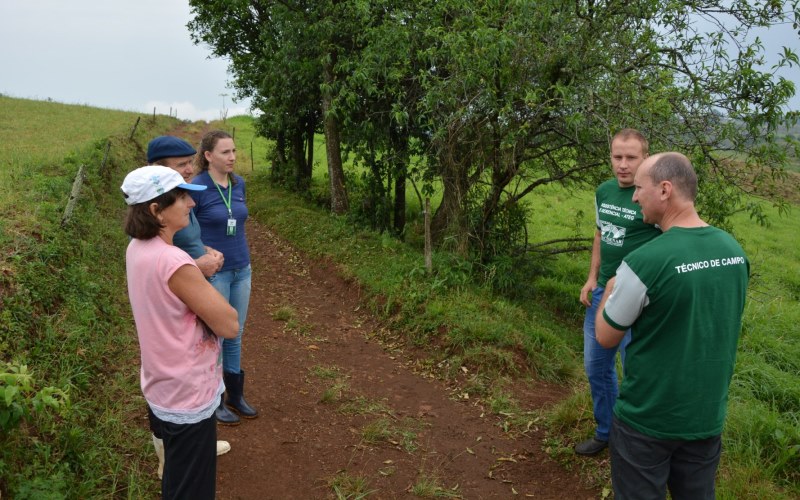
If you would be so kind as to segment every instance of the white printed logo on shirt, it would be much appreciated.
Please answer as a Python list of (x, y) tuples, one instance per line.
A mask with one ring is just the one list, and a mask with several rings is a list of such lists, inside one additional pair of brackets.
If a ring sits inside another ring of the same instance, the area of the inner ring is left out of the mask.
[(623, 246), (623, 243), (626, 232), (626, 228), (615, 225), (605, 221), (600, 221), (601, 237), (602, 241), (607, 244), (620, 247)]

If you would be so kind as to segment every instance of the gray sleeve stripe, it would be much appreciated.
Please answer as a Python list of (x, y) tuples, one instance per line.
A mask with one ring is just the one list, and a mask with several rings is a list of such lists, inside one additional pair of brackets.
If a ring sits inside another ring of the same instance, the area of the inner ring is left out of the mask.
[(608, 318), (619, 325), (629, 327), (634, 323), (641, 313), (644, 307), (648, 305), (647, 288), (635, 273), (629, 268), (624, 260), (617, 270), (614, 288), (606, 303), (604, 311)]
[(597, 199), (597, 195), (595, 192), (594, 201), (594, 208), (595, 220), (596, 228), (600, 230), (600, 222), (598, 208)]

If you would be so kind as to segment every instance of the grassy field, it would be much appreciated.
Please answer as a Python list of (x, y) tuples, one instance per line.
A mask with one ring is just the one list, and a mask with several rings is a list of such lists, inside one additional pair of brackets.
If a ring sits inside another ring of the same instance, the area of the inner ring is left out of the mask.
[[(7, 498), (40, 498), (155, 497), (157, 492), (144, 415), (144, 403), (138, 387), (137, 348), (124, 289), (124, 235), (120, 229), (124, 207), (117, 193), (123, 174), (144, 161), (143, 147), (148, 139), (180, 124), (175, 119), (144, 117), (133, 141), (127, 139), (137, 115), (75, 106), (1, 98), (5, 128), (15, 119), (14, 142), (0, 144), (4, 159), (0, 176), (13, 179), (13, 188), (0, 193), (0, 344), (0, 387), (12, 401), (0, 403), (0, 493)], [(268, 142), (254, 137), (249, 117), (236, 117), (215, 125), (235, 132), (240, 170), (247, 176), (251, 215), (309, 254), (330, 257), (346, 275), (363, 284), (366, 304), (410, 343), (429, 347), (427, 364), (437, 375), (460, 381), (471, 395), (485, 399), (508, 434), (517, 435), (533, 422), (547, 422), (551, 433), (545, 445), (553, 457), (607, 487), (609, 471), (605, 462), (576, 459), (570, 445), (592, 432), (591, 411), (580, 359), (582, 308), (576, 299), (588, 267), (589, 253), (549, 257), (534, 263), (526, 300), (510, 300), (493, 294), (477, 278), (489, 272), (440, 251), (434, 255), (435, 274), (426, 275), (419, 243), (420, 217), (415, 195), (409, 193), (409, 244), (362, 229), (270, 184), (266, 159)], [(800, 492), (800, 251), (795, 243), (800, 224), (795, 210), (784, 219), (771, 211), (771, 227), (761, 227), (742, 216), (732, 222), (751, 259), (753, 272), (724, 440), (718, 498), (796, 498)], [(569, 193), (557, 187), (546, 187), (528, 201), (536, 222), (529, 227), (531, 242), (578, 234), (592, 236), (591, 191)], [(567, 384), (574, 394), (561, 404), (544, 412), (526, 407), (515, 398), (515, 389), (532, 375)], [(60, 221), (75, 173), (81, 163), (88, 166), (87, 182), (74, 220), (62, 228)], [(315, 177), (323, 180), (326, 169), (324, 147), (317, 143)], [(107, 142), (112, 144), (108, 169), (98, 172)], [(68, 142), (63, 135), (85, 127), (87, 131)], [(470, 378), (460, 379), (461, 365), (470, 366)], [(16, 374), (25, 364), (32, 377)], [(21, 420), (5, 419), (16, 411)], [(38, 126), (24, 125), (26, 116)], [(108, 119), (106, 129), (96, 124)]]
[[(109, 110), (80, 105), (72, 105), (41, 101), (12, 98), (0, 95), (0, 130), (5, 138), (2, 145), (3, 156), (0, 160), (0, 181), (7, 179), (8, 174), (30, 166), (45, 167), (61, 162), (66, 155), (73, 152), (76, 148), (106, 137), (113, 133), (120, 134), (126, 129), (130, 132), (139, 116), (135, 113)], [(0, 189), (8, 189), (8, 182), (0, 182)]]

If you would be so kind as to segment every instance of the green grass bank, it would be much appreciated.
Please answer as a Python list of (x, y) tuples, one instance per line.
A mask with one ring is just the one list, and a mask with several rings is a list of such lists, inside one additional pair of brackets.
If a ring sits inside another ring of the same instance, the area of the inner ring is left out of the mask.
[[(0, 222), (0, 490), (3, 498), (152, 498), (158, 494), (146, 427), (138, 377), (138, 349), (127, 300), (124, 275), (124, 250), (128, 240), (120, 228), (125, 207), (118, 190), (125, 172), (144, 161), (141, 142), (176, 126), (176, 119), (143, 116), (131, 141), (130, 136), (138, 114), (0, 97), (0, 121), (11, 130), (0, 147), (1, 208), (4, 215)], [(62, 226), (62, 218), (79, 166), (85, 165), (85, 180), (71, 219)]]

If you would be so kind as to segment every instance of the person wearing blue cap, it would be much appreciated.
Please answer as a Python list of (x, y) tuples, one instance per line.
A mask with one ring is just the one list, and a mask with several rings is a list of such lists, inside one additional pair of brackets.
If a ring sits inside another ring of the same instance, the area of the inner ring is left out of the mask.
[(195, 203), (187, 192), (204, 190), (205, 186), (186, 183), (180, 174), (167, 167), (150, 165), (136, 169), (127, 175), (121, 187), (128, 207), (124, 230), (131, 238), (126, 251), (126, 268), (128, 293), (140, 348), (140, 379), (142, 392), (162, 435), (165, 457), (161, 489), (163, 499), (213, 499), (216, 491), (216, 428), (215, 411), (224, 389), (219, 338), (236, 338), (239, 329), (238, 314), (204, 277), (191, 257), (173, 244), (174, 234), (188, 225), (190, 212)]
[[(148, 144), (147, 158), (148, 164), (165, 166), (171, 168), (179, 173), (188, 184), (194, 175), (193, 163), (196, 151), (189, 143), (182, 139), (174, 136), (165, 135), (154, 138)], [(222, 268), (224, 261), (223, 253), (203, 244), (201, 237), (201, 230), (193, 210), (190, 214), (190, 223), (187, 227), (176, 234), (174, 244), (185, 251), (194, 258), (198, 266), (207, 278), (212, 276)]]
[[(165, 135), (154, 138), (149, 142), (147, 152), (147, 160), (149, 164), (168, 167), (180, 174), (186, 183), (190, 182), (194, 174), (193, 163), (196, 151), (188, 142), (176, 136)], [(224, 262), (224, 257), (222, 253), (204, 244), (202, 240), (200, 227), (192, 209), (189, 214), (189, 225), (175, 233), (173, 240), (173, 244), (190, 255), (206, 278), (214, 275), (222, 266)], [(164, 445), (159, 427), (150, 408), (148, 408), (153, 444), (159, 461), (158, 474), (162, 477), (164, 464)], [(221, 440), (217, 442), (217, 455), (226, 454), (231, 448), (229, 442)]]

